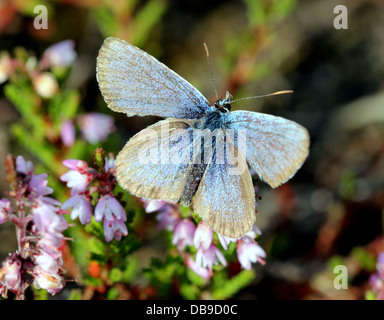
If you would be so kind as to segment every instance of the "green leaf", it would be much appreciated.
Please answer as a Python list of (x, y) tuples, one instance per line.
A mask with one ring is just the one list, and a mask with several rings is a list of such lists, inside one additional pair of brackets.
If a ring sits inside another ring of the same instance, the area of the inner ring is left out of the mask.
[(160, 19), (165, 11), (166, 7), (166, 2), (161, 0), (153, 0), (147, 3), (135, 16), (132, 22), (132, 31), (133, 29), (132, 38), (132, 42), (137, 46), (141, 47), (147, 42), (149, 37), (150, 31), (154, 26)]
[[(230, 298), (242, 289), (250, 284), (255, 277), (255, 274), (253, 270), (249, 271), (247, 270), (243, 270), (232, 278), (225, 281), (218, 281), (219, 287), (217, 284), (212, 292), (213, 298), (221, 300)], [(220, 273), (217, 274), (213, 279), (220, 277)]]
[(376, 296), (374, 292), (370, 290), (371, 291), (367, 291), (365, 295), (365, 299), (368, 300), (376, 300)]
[[(47, 108), (48, 111), (56, 126), (59, 126), (65, 120), (70, 120), (74, 118), (79, 108), (80, 96), (79, 92), (75, 90), (70, 90), (62, 93), (54, 95), (51, 100)], [(59, 128), (56, 129), (59, 130)]]
[(339, 190), (342, 196), (346, 199), (351, 199), (355, 193), (356, 189), (356, 176), (354, 172), (350, 170), (346, 169), (342, 172), (340, 181)]
[(180, 293), (183, 297), (185, 299), (190, 300), (194, 300), (198, 299), (200, 294), (200, 290), (195, 284), (183, 283), (182, 283), (180, 287)]
[(372, 253), (368, 252), (365, 248), (361, 247), (354, 247), (351, 253), (351, 256), (357, 260), (360, 264), (362, 268), (369, 272), (374, 272), (376, 269), (376, 258)]
[(192, 282), (195, 286), (201, 287), (205, 286), (207, 284), (207, 280), (203, 278), (197, 274), (189, 268), (186, 268), (186, 271), (187, 277), (191, 283)]
[(98, 286), (102, 286), (103, 284), (103, 280), (99, 278), (95, 278), (90, 276), (91, 275), (86, 274), (84, 275), (83, 276), (83, 281), (85, 285)]
[[(76, 224), (75, 226), (71, 227), (66, 230), (65, 235), (74, 239), (74, 241), (70, 241), (69, 244), (71, 248), (71, 252), (76, 262), (81, 268), (83, 271), (87, 270), (89, 263), (89, 256), (88, 235), (84, 231), (84, 227), (80, 224)], [(70, 215), (65, 215), (68, 222), (74, 223), (74, 221), (70, 219)]]
[(247, 7), (247, 13), (248, 19), (249, 21), (252, 26), (257, 26), (265, 24), (267, 19), (267, 15), (264, 8), (265, 2), (265, 1), (244, 0)]
[(105, 257), (106, 249), (104, 244), (102, 241), (95, 237), (92, 237), (88, 240), (89, 250), (93, 256), (101, 257)]
[[(23, 1), (21, 6), (18, 6), (18, 8), (23, 15), (26, 15), (32, 17), (30, 18), (34, 18), (41, 14), (41, 11), (40, 11), (36, 13), (34, 11), (37, 5), (44, 5), (47, 9), (48, 15), (54, 12), (54, 10), (52, 6), (48, 1), (44, 0), (30, 0), (28, 1)], [(48, 17), (51, 18), (53, 17)]]
[(69, 300), (81, 300), (82, 298), (82, 293), (80, 289), (72, 289), (70, 292), (68, 299)]
[(332, 273), (336, 266), (340, 265), (344, 265), (346, 264), (345, 259), (343, 256), (339, 255), (335, 255), (328, 260), (327, 264)]
[(118, 23), (116, 17), (112, 11), (110, 9), (103, 6), (100, 6), (92, 8), (93, 21), (96, 21), (101, 31), (105, 37), (107, 37), (112, 36), (116, 34), (118, 29)]
[(49, 144), (44, 141), (38, 142), (34, 138), (24, 126), (20, 124), (15, 124), (11, 127), (11, 131), (14, 136), (19, 142), (22, 146), (26, 148), (29, 152), (38, 158), (44, 165), (44, 166), (48, 168), (50, 172), (56, 172), (57, 167), (55, 159), (55, 150), (53, 146)]
[(97, 238), (102, 239), (104, 239), (104, 230), (101, 222), (96, 222), (94, 218), (92, 218), (91, 222), (86, 225), (84, 230)]
[(119, 292), (117, 288), (115, 288), (113, 287), (109, 289), (107, 293), (107, 300), (116, 300), (119, 296)]
[(114, 283), (118, 282), (122, 282), (121, 281), (123, 277), (123, 272), (118, 268), (113, 268), (109, 271), (108, 278), (109, 280)]
[(35, 300), (48, 300), (49, 298), (48, 292), (46, 290), (42, 289), (37, 289), (33, 287), (34, 297)]
[(122, 278), (123, 282), (128, 283), (135, 279), (139, 271), (139, 262), (137, 258), (130, 258), (127, 265), (126, 266), (125, 270), (123, 272)]
[(89, 144), (85, 143), (85, 141), (81, 139), (77, 139), (75, 142), (68, 151), (68, 152), (65, 156), (66, 159), (82, 159), (87, 160), (87, 159), (92, 152), (94, 148), (94, 147)]
[(5, 96), (10, 100), (21, 114), (22, 116), (22, 120), (25, 124), (25, 125), (31, 127), (27, 135), (31, 137), (31, 133), (36, 142), (44, 141), (43, 140), (45, 136), (46, 128), (45, 122), (42, 117), (38, 112), (39, 106), (39, 100), (33, 91), (28, 87), (24, 84), (14, 84), (10, 83), (5, 86), (4, 91)]
[(296, 0), (274, 0), (273, 10), (272, 11), (274, 20), (276, 21), (280, 21), (282, 19), (290, 13), (291, 13), (296, 6)]

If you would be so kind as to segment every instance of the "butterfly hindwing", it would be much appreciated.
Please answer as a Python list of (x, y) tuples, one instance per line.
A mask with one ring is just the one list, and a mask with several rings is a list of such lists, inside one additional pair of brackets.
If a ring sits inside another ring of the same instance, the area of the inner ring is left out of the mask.
[[(193, 200), (193, 209), (213, 230), (225, 236), (232, 238), (239, 238), (249, 231), (252, 227), (255, 221), (255, 203), (254, 190), (250, 174), (245, 159), (242, 154), (237, 152), (236, 148), (228, 138), (225, 143), (225, 155), (220, 162), (216, 152), (213, 156), (212, 162), (208, 164)], [(237, 160), (235, 157), (236, 152), (237, 154)]]
[[(189, 124), (183, 121), (175, 119), (168, 119), (159, 122), (143, 130), (131, 138), (116, 158), (116, 174), (119, 185), (136, 196), (148, 199), (160, 199), (175, 203), (179, 200), (183, 193), (187, 179), (192, 169), (190, 153), (191, 135), (191, 128)], [(162, 154), (162, 147), (164, 150)]]
[(309, 136), (307, 130), (300, 125), (294, 122), (283, 118), (261, 113), (245, 111), (236, 111), (229, 113), (226, 128), (237, 130), (245, 128), (247, 137), (245, 146), (247, 150), (240, 150), (246, 157), (246, 159), (262, 180), (266, 181), (269, 185), (275, 188), (290, 179), (302, 165), (309, 153)]

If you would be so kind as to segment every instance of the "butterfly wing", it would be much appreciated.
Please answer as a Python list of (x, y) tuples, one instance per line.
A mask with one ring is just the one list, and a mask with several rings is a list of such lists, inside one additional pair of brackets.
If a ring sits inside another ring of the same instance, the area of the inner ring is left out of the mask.
[(192, 169), (190, 156), (192, 127), (186, 122), (175, 119), (169, 119), (160, 121), (138, 133), (129, 140), (116, 158), (116, 172), (117, 180), (120, 186), (136, 196), (149, 199), (160, 199), (175, 203), (179, 200), (183, 192), (188, 177)]
[(262, 180), (266, 181), (271, 187), (275, 188), (290, 179), (302, 165), (309, 153), (309, 135), (306, 129), (300, 125), (292, 121), (283, 118), (261, 113), (242, 111), (234, 111), (229, 114), (226, 127), (233, 130), (246, 129), (246, 150), (240, 150), (246, 157), (246, 159)]
[(193, 119), (202, 117), (209, 106), (208, 102), (202, 94), (188, 82), (150, 55), (136, 47), (120, 39), (110, 37), (105, 40), (99, 52), (97, 60), (97, 78), (102, 95), (110, 108), (115, 111), (125, 113), (129, 116), (137, 115), (141, 116), (148, 115), (184, 119)]
[[(225, 143), (225, 152), (226, 156), (223, 161), (219, 162), (215, 152), (212, 163), (208, 164), (193, 200), (193, 209), (213, 230), (225, 236), (232, 238), (239, 238), (248, 232), (252, 227), (255, 221), (255, 201), (254, 190), (250, 174), (244, 157), (238, 153), (238, 163), (233, 155), (237, 153), (235, 145), (232, 146), (234, 152), (230, 152), (229, 146), (234, 143), (228, 139)], [(244, 164), (243, 170), (240, 170), (239, 161)], [(234, 171), (230, 172), (231, 168)]]

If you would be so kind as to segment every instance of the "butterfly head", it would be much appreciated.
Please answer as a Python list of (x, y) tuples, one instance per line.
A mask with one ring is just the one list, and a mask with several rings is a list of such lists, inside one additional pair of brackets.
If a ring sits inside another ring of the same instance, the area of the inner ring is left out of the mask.
[(225, 98), (220, 99), (215, 102), (214, 105), (217, 111), (224, 113), (228, 113), (231, 109), (231, 106), (232, 96), (227, 90)]

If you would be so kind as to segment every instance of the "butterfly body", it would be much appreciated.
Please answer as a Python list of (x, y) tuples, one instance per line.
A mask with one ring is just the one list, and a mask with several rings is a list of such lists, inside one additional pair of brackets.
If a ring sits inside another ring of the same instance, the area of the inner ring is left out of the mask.
[(206, 143), (210, 144), (212, 148), (212, 161), (215, 161), (216, 147), (216, 141), (217, 137), (214, 133), (218, 130), (225, 129), (225, 125), (230, 108), (230, 96), (228, 92), (226, 98), (220, 99), (218, 100), (208, 109), (205, 117), (198, 120), (191, 125), (196, 129), (209, 130), (210, 133), (202, 137), (201, 142), (201, 156), (199, 164), (194, 163), (193, 168), (186, 184), (183, 194), (180, 199), (180, 203), (185, 206), (190, 206), (192, 202), (192, 199), (196, 192), (207, 165), (204, 161), (205, 156), (204, 149), (205, 142)]
[(309, 153), (309, 136), (306, 129), (293, 121), (266, 114), (246, 111), (231, 111), (232, 96), (228, 93), (211, 106), (201, 93), (188, 82), (153, 57), (136, 47), (116, 38), (107, 38), (100, 50), (97, 62), (97, 78), (102, 95), (111, 109), (132, 116), (154, 115), (166, 118), (143, 130), (131, 138), (116, 158), (116, 174), (119, 184), (131, 193), (139, 197), (149, 199), (159, 199), (192, 207), (211, 228), (222, 235), (233, 238), (239, 238), (251, 229), (255, 221), (255, 196), (248, 165), (257, 173), (260, 178), (274, 188), (289, 180), (302, 165)]

